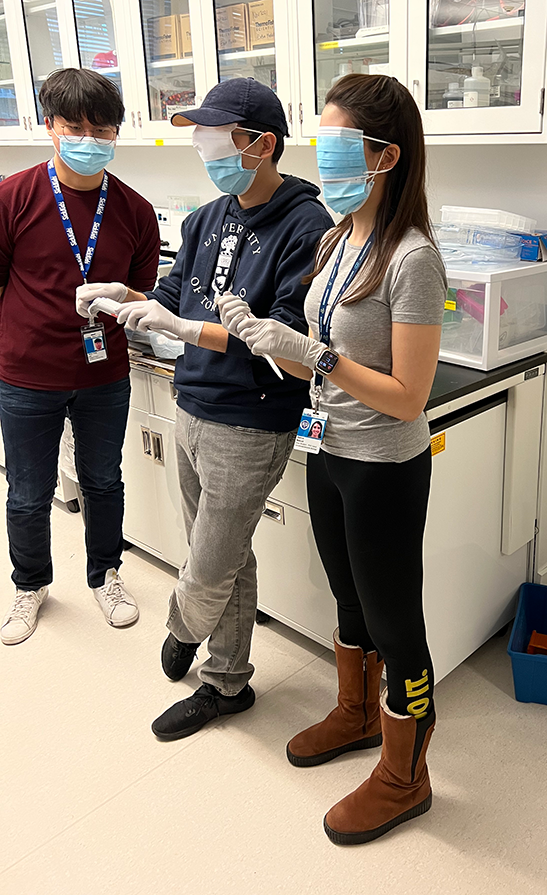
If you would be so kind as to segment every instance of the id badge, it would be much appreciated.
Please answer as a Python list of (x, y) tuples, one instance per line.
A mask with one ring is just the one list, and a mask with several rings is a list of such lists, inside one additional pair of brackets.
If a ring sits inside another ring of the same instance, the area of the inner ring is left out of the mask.
[(315, 411), (311, 409), (304, 409), (301, 418), (294, 447), (297, 450), (314, 453), (319, 453), (325, 430), (326, 425), (328, 418), (328, 414), (324, 412)]
[(104, 325), (101, 323), (95, 323), (87, 326), (81, 327), (81, 331), (85, 355), (87, 363), (93, 363), (105, 360), (108, 358)]

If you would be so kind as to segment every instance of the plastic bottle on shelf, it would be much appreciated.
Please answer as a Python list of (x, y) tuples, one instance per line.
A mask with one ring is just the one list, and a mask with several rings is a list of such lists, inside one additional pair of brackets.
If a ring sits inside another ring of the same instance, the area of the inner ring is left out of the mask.
[(443, 107), (449, 109), (462, 108), (464, 104), (463, 99), (463, 91), (458, 82), (449, 83), (448, 88), (443, 95)]
[(333, 85), (339, 80), (346, 75), (353, 73), (353, 64), (351, 60), (339, 63), (339, 71), (337, 75), (331, 79), (331, 85)]
[(489, 106), (490, 102), (490, 89), (491, 85), (490, 80), (483, 75), (483, 70), (482, 66), (473, 66), (471, 76), (465, 77), (463, 85), (463, 104), (464, 108), (483, 107)]

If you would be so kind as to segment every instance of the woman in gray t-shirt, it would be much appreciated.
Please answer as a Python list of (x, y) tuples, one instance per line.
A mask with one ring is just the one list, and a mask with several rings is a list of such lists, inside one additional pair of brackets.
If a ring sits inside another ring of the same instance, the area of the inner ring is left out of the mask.
[[(220, 303), (223, 325), (246, 341), (254, 354), (271, 354), (289, 374), (312, 379), (312, 408), (304, 413), (299, 435), (312, 431), (314, 419), (326, 421), (321, 449), (315, 454), (318, 439), (298, 439), (308, 450), (308, 498), (315, 539), (337, 603), (339, 627), (334, 636), (339, 682), (338, 705), (325, 720), (295, 736), (286, 747), (289, 761), (298, 767), (322, 764), (345, 752), (383, 746), (380, 761), (367, 781), (327, 812), (323, 826), (330, 839), (339, 844), (367, 842), (429, 809), (432, 797), (425, 755), (435, 723), (432, 664), (426, 638), (422, 601), (422, 550), (431, 472), (430, 436), (424, 412), (436, 368), (446, 288), (445, 270), (434, 244), (425, 199), (425, 150), (420, 114), (409, 92), (394, 78), (354, 74), (342, 78), (328, 91), (317, 142), (317, 159), (326, 203), (345, 218), (325, 235), (319, 247), (305, 308), (312, 337), (303, 336), (278, 321), (254, 319), (243, 301), (225, 296)], [(388, 685), (380, 699), (379, 687), (385, 661)]]

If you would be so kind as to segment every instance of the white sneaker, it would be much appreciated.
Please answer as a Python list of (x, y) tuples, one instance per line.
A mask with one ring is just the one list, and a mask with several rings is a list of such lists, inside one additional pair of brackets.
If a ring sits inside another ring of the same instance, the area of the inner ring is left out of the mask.
[(1, 641), (6, 645), (14, 645), (24, 641), (33, 633), (37, 625), (37, 618), (40, 607), (49, 594), (48, 587), (45, 586), (36, 591), (27, 591), (17, 590), (14, 602), (4, 618), (1, 629)]
[(116, 570), (112, 568), (106, 572), (104, 585), (93, 589), (94, 595), (99, 604), (108, 623), (115, 627), (124, 627), (136, 621), (139, 616), (139, 611), (134, 598), (127, 590)]

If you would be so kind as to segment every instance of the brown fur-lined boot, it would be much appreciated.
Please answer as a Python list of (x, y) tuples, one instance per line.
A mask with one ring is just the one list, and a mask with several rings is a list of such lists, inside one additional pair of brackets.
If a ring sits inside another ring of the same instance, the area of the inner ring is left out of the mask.
[(382, 754), (379, 762), (369, 778), (357, 789), (335, 805), (325, 816), (324, 827), (329, 838), (336, 844), (356, 844), (371, 841), (381, 836), (399, 824), (425, 813), (431, 807), (432, 795), (426, 760), (426, 753), (435, 725), (435, 711), (419, 721), (411, 715), (402, 716), (395, 714), (388, 709), (386, 703), (386, 690), (381, 697), (381, 719), (383, 738)]
[(338, 705), (325, 719), (295, 736), (287, 745), (287, 756), (292, 765), (299, 767), (313, 766), (327, 762), (344, 753), (379, 746), (382, 740), (379, 704), (379, 688), (384, 662), (379, 660), (376, 651), (365, 655), (360, 647), (344, 645), (339, 639), (337, 630), (334, 634), (334, 642), (339, 684)]

